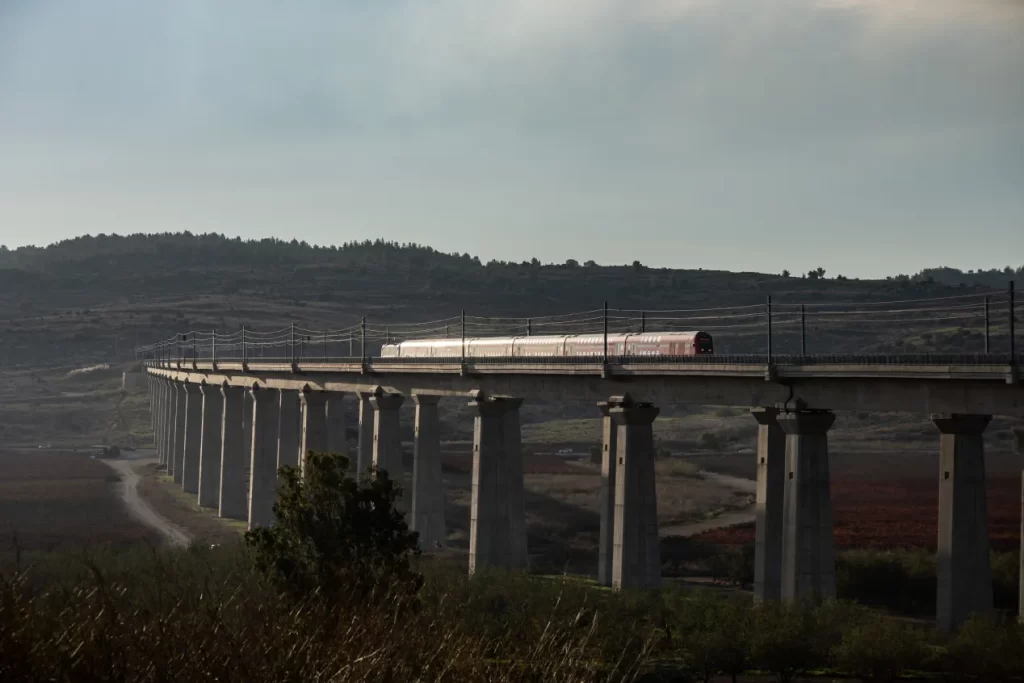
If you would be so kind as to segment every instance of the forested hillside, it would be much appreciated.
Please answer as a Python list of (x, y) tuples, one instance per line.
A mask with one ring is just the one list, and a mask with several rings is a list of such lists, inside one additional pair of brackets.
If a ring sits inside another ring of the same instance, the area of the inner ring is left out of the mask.
[[(70, 364), (130, 358), (132, 347), (188, 329), (231, 331), (241, 325), (275, 327), (292, 322), (315, 328), (345, 327), (363, 315), (378, 323), (418, 321), (467, 313), (482, 316), (534, 316), (600, 308), (606, 300), (612, 308), (685, 310), (761, 304), (771, 294), (780, 313), (788, 303), (863, 302), (951, 296), (1002, 288), (1014, 276), (1024, 279), (1024, 268), (972, 274), (945, 268), (875, 281), (835, 278), (808, 263), (805, 276), (648, 268), (640, 264), (607, 266), (571, 261), (562, 264), (483, 262), (469, 254), (444, 254), (427, 246), (371, 241), (322, 248), (295, 241), (230, 239), (217, 235), (185, 234), (80, 237), (40, 248), (0, 249), (0, 364)], [(809, 324), (818, 351), (917, 350), (929, 347), (978, 350), (979, 321), (968, 320), (926, 331), (928, 338), (915, 337), (908, 345), (904, 329)], [(759, 351), (762, 341), (757, 329), (718, 334), (720, 350), (732, 352)], [(793, 343), (792, 333), (782, 329), (778, 338), (782, 350)]]

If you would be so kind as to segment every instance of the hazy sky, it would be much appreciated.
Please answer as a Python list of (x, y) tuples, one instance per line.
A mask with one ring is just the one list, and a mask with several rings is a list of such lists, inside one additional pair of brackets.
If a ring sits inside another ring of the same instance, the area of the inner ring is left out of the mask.
[(777, 272), (823, 266), (831, 273), (872, 277), (941, 264), (972, 268), (1024, 264), (1024, 0), (92, 0), (0, 0), (0, 243), (41, 244), (84, 233), (187, 230), (327, 243), (381, 237), (503, 259), (584, 260)]

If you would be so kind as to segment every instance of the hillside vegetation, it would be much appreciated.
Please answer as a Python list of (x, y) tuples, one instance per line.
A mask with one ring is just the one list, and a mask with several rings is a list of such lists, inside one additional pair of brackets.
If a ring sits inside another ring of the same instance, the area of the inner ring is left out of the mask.
[[(80, 237), (45, 247), (0, 248), (0, 365), (61, 365), (130, 359), (133, 347), (189, 329), (231, 331), (244, 324), (250, 327), (278, 327), (293, 322), (316, 329), (346, 327), (362, 316), (378, 323), (407, 322), (468, 314), (482, 316), (537, 316), (600, 308), (606, 300), (612, 308), (681, 310), (757, 305), (771, 294), (778, 303), (864, 302), (950, 296), (1004, 287), (1007, 280), (1024, 272), (1023, 268), (972, 274), (944, 268), (878, 281), (832, 278), (810, 263), (804, 276), (648, 268), (639, 263), (609, 267), (570, 261), (562, 264), (483, 262), (468, 254), (445, 254), (421, 245), (368, 241), (327, 248), (276, 240), (243, 241), (216, 235), (185, 234)], [(943, 350), (980, 350), (980, 319), (963, 324), (930, 328), (920, 336), (904, 328), (808, 323), (809, 351), (828, 352)], [(721, 352), (762, 352), (764, 333), (753, 327), (716, 336)], [(776, 334), (778, 351), (799, 350), (793, 326)], [(1000, 318), (996, 318), (993, 334), (998, 338)]]

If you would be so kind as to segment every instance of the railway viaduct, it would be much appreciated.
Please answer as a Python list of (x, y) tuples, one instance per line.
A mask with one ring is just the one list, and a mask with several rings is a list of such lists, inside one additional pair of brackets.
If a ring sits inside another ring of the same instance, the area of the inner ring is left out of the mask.
[(898, 357), (852, 356), (762, 360), (723, 357), (699, 363), (619, 362), (583, 358), (570, 363), (525, 359), (398, 359), (201, 361), (163, 358), (147, 361), (154, 430), (160, 460), (186, 492), (196, 494), (199, 505), (218, 509), (221, 516), (248, 520), (249, 527), (272, 524), (278, 466), (301, 465), (302, 454), (314, 451), (346, 452), (343, 402), (359, 402), (358, 452), (349, 456), (360, 473), (373, 463), (399, 477), (402, 466), (398, 408), (406, 399), (415, 403), (414, 469), (409, 520), (427, 551), (445, 542), (438, 401), (466, 400), (475, 408), (469, 573), (486, 566), (521, 568), (528, 565), (519, 412), (524, 399), (591, 401), (603, 417), (599, 582), (618, 588), (659, 587), (661, 571), (656, 505), (652, 426), (663, 406), (690, 404), (748, 407), (759, 426), (757, 444), (756, 600), (786, 600), (833, 597), (836, 592), (827, 436), (838, 411), (884, 411), (917, 413), (934, 423), (940, 453), (937, 621), (940, 629), (953, 629), (971, 614), (992, 609), (983, 434), (993, 414), (1018, 419), (1017, 446), (1024, 450), (1024, 389), (1014, 357), (997, 363), (958, 358), (903, 360)]

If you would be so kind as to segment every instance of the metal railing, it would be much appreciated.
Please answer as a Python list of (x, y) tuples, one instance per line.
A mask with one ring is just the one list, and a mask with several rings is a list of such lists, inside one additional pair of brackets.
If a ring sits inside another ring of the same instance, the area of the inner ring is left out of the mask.
[[(258, 331), (244, 327), (232, 333), (190, 331), (135, 349), (139, 359), (167, 366), (207, 363), (286, 363), (293, 366), (312, 363), (364, 363), (385, 364), (411, 362), (409, 358), (380, 357), (380, 347), (412, 339), (443, 338), (462, 341), (458, 355), (426, 359), (437, 364), (486, 363), (513, 364), (650, 364), (654, 363), (770, 365), (853, 364), (1001, 365), (1019, 363), (1015, 335), (1015, 294), (1012, 282), (1006, 292), (986, 292), (926, 299), (875, 302), (786, 304), (767, 298), (764, 304), (683, 310), (647, 310), (602, 308), (559, 315), (532, 317), (482, 317), (464, 313), (444, 319), (407, 323), (368, 323), (366, 318), (341, 329), (313, 330), (294, 324), (272, 331)], [(808, 354), (809, 330), (825, 335), (864, 329), (898, 329), (918, 335), (913, 343), (919, 346), (924, 335), (971, 332), (980, 340), (978, 353), (930, 352), (846, 354)], [(654, 334), (697, 329), (712, 333), (719, 348), (721, 340), (742, 338), (749, 348), (763, 333), (765, 353), (686, 356), (615, 356), (608, 336), (625, 333)], [(469, 355), (467, 342), (475, 337), (528, 337), (537, 335), (587, 335), (599, 340), (600, 353), (566, 358), (521, 356), (499, 357)], [(1003, 342), (1006, 352), (993, 352), (993, 309), (1004, 307)], [(800, 354), (785, 353), (783, 346), (799, 343)]]

